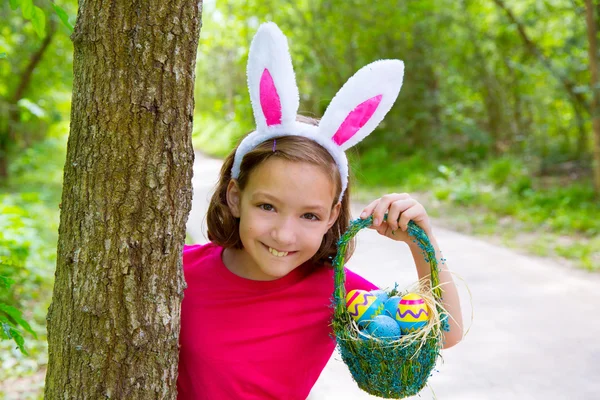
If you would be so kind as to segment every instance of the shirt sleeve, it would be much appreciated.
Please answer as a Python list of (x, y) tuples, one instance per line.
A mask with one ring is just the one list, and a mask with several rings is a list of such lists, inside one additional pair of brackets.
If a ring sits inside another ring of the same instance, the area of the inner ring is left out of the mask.
[(380, 289), (376, 285), (359, 275), (353, 272), (347, 268), (345, 268), (346, 278), (345, 286), (346, 288), (346, 292), (357, 289), (370, 291), (371, 290)]

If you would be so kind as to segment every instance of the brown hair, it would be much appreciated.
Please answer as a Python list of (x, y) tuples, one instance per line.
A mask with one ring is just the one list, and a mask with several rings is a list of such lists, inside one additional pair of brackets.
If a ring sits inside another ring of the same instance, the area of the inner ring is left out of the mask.
[[(335, 195), (332, 207), (337, 203), (341, 190), (341, 182), (339, 170), (334, 160), (327, 150), (312, 140), (301, 136), (285, 136), (277, 138), (275, 151), (273, 151), (273, 140), (270, 139), (260, 144), (246, 154), (241, 163), (239, 176), (237, 180), (239, 188), (243, 191), (247, 184), (252, 171), (270, 158), (279, 158), (287, 161), (298, 162), (306, 162), (321, 167), (326, 174), (335, 182)], [(239, 233), (239, 218), (235, 218), (232, 214), (227, 203), (227, 188), (231, 178), (231, 172), (237, 146), (225, 159), (220, 172), (220, 178), (210, 202), (207, 215), (208, 238), (213, 242), (226, 248), (243, 248)], [(351, 218), (349, 195), (350, 183), (342, 199), (340, 213), (335, 223), (324, 236), (320, 248), (310, 261), (321, 263), (331, 263), (337, 252), (337, 244), (342, 234), (347, 230)], [(317, 126), (318, 120), (298, 115), (297, 121)], [(354, 240), (348, 244), (345, 260), (350, 258), (354, 249)]]

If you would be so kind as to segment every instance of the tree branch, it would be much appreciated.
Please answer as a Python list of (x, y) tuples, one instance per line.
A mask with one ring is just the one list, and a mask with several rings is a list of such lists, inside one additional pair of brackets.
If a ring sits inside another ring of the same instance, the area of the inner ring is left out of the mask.
[(23, 97), (25, 92), (31, 81), (32, 74), (39, 63), (50, 44), (56, 31), (56, 24), (53, 18), (49, 18), (50, 22), (47, 32), (47, 34), (38, 50), (32, 55), (28, 64), (24, 70), (20, 75), (20, 80), (10, 103), (15, 104)]
[(533, 42), (526, 32), (525, 27), (516, 17), (513, 13), (502, 0), (493, 0), (506, 14), (511, 22), (516, 25), (520, 36), (529, 52), (535, 56), (560, 82), (570, 96), (587, 110), (589, 110), (589, 106), (588, 102), (582, 94), (575, 91), (576, 83), (558, 71), (552, 64), (550, 60), (543, 53), (537, 44)]

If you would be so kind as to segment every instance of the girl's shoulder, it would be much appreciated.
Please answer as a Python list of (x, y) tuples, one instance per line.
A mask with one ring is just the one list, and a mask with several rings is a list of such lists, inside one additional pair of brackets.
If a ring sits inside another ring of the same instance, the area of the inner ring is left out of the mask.
[(208, 251), (212, 248), (218, 247), (217, 245), (209, 241), (209, 242), (202, 244), (203, 243), (195, 244), (185, 244), (183, 247), (183, 254), (202, 251)]
[(222, 264), (221, 255), (223, 248), (220, 246), (211, 242), (203, 244), (184, 245), (182, 253), (182, 260), (184, 277), (186, 281), (188, 288), (206, 287), (214, 284), (218, 284), (217, 280), (223, 275), (220, 273)]
[(223, 248), (211, 242), (207, 242), (209, 243), (202, 244), (184, 245), (182, 253), (184, 269), (216, 257), (220, 257), (220, 254)]

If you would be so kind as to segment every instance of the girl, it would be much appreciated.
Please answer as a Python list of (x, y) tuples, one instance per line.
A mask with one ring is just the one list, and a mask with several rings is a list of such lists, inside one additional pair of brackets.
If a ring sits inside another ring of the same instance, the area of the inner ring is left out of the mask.
[[(333, 279), (332, 258), (336, 253), (336, 244), (349, 225), (350, 213), (347, 160), (343, 151), (371, 133), (389, 110), (400, 91), (404, 65), (398, 60), (379, 61), (363, 68), (339, 91), (319, 123), (297, 115), (298, 94), (285, 37), (273, 23), (261, 25), (251, 45), (248, 66), (248, 83), (257, 126), (224, 161), (217, 187), (210, 204), (207, 217), (209, 244), (184, 247), (183, 262), (187, 287), (182, 305), (178, 389), (178, 399), (305, 399), (334, 351), (335, 343), (331, 335)], [(407, 223), (412, 220), (424, 229), (441, 258), (425, 209), (407, 194), (390, 194), (374, 201), (363, 210), (361, 217), (374, 216), (373, 229), (390, 238), (408, 243), (414, 256), (419, 277), (427, 276), (429, 266), (406, 233)], [(446, 267), (442, 265), (440, 280), (444, 288), (444, 301), (451, 318), (451, 330), (445, 334), (445, 348), (455, 344), (463, 337), (458, 294)], [(346, 290), (377, 288), (373, 284), (346, 269)], [(382, 222), (387, 212), (389, 222)]]

